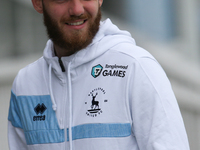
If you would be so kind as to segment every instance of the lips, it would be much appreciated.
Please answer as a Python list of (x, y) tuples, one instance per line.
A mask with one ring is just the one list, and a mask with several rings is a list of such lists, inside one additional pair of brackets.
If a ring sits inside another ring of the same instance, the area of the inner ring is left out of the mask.
[(82, 21), (78, 21), (74, 22), (76, 21), (72, 22), (68, 22), (65, 24), (72, 26), (78, 26), (83, 24), (87, 21), (85, 20), (80, 20)]
[(67, 25), (76, 26), (81, 25), (86, 21), (82, 20), (84, 21), (80, 21), (71, 23), (66, 23)]

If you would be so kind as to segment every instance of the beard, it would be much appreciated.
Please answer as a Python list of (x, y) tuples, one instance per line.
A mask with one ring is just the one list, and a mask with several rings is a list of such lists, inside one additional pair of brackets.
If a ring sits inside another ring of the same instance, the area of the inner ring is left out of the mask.
[[(100, 7), (99, 7), (97, 15), (93, 23), (92, 21), (88, 22), (88, 27), (86, 31), (85, 29), (86, 32), (81, 31), (83, 30), (73, 30), (69, 32), (71, 33), (66, 33), (60, 28), (58, 24), (48, 13), (43, 4), (43, 18), (44, 24), (46, 27), (47, 32), (48, 36), (53, 42), (53, 43), (61, 48), (66, 50), (68, 53), (72, 54), (82, 49), (87, 47), (92, 41), (97, 32), (98, 32), (101, 18), (101, 12)], [(92, 18), (91, 15), (90, 15), (86, 13), (87, 14), (85, 14), (78, 16), (72, 16), (69, 18), (61, 18), (61, 23), (64, 23), (70, 21), (74, 21), (80, 19), (88, 19), (88, 21)]]

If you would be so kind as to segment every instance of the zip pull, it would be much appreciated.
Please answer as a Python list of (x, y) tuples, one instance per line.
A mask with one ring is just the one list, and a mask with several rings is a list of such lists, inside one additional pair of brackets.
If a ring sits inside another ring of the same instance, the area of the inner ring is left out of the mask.
[(58, 59), (62, 72), (65, 72), (65, 68), (61, 59), (62, 58), (58, 58)]

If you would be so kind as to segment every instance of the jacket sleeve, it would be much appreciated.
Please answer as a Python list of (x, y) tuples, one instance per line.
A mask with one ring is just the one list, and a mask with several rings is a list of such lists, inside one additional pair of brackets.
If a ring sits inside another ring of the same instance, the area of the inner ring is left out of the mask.
[(28, 150), (26, 143), (24, 134), (23, 129), (15, 127), (12, 125), (11, 121), (8, 121), (8, 138), (9, 150)]
[(21, 122), (19, 110), (17, 104), (17, 98), (13, 91), (11, 93), (10, 106), (9, 106), (8, 123), (8, 139), (9, 149), (12, 150), (26, 150), (28, 149), (26, 143), (25, 137)]
[(131, 78), (130, 91), (131, 95), (130, 99), (131, 103), (131, 108), (133, 123), (132, 131), (137, 141), (140, 150), (189, 150), (189, 146), (187, 137), (184, 125), (180, 111), (169, 81), (166, 75), (161, 67), (154, 58), (141, 58), (137, 60), (137, 61), (133, 70), (133, 74)]

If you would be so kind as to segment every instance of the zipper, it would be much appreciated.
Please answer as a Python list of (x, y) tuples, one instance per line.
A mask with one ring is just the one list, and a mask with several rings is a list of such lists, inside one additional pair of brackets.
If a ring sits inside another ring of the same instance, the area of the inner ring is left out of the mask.
[[(63, 148), (61, 149), (66, 150), (67, 150), (67, 136), (68, 138), (67, 131), (67, 126), (68, 122), (67, 124), (68, 121), (67, 116), (68, 118), (67, 114), (68, 114), (66, 107), (68, 106), (67, 103), (68, 98), (67, 94), (68, 96), (67, 92), (64, 92), (65, 93), (63, 97), (64, 101), (62, 107), (62, 111), (61, 113), (63, 114), (62, 121), (62, 126), (64, 129), (64, 139), (65, 137)], [(67, 76), (65, 72), (66, 72), (66, 70), (63, 62), (61, 58), (58, 58), (58, 61), (61, 69), (64, 74), (63, 79), (64, 77), (64, 80), (62, 84), (64, 89), (64, 91), (67, 91), (68, 87), (67, 89), (67, 79), (66, 75)]]
[[(64, 123), (65, 139), (64, 150), (66, 150), (67, 146), (68, 135), (69, 137), (69, 146), (70, 150), (74, 149), (73, 148), (72, 139), (72, 94), (71, 79), (70, 70), (71, 66), (71, 62), (70, 61), (67, 67), (67, 84), (64, 85), (64, 89), (65, 88), (67, 92), (65, 93), (68, 93), (68, 97), (66, 94), (64, 98), (65, 100), (63, 108), (64, 116)], [(65, 66), (64, 65), (61, 59), (62, 58), (58, 58), (58, 59), (62, 72), (66, 72)], [(67, 105), (67, 100), (69, 103), (69, 108), (67, 109), (65, 109)], [(67, 125), (68, 123), (68, 128), (69, 132), (67, 132)], [(69, 114), (69, 116), (65, 115), (68, 114)], [(69, 133), (69, 135), (66, 134)], [(67, 111), (68, 109), (68, 113)], [(70, 118), (67, 118), (68, 117)]]
[(61, 58), (58, 58), (58, 59), (62, 72), (65, 72), (66, 71), (62, 61)]
[[(64, 99), (65, 100), (64, 102), (63, 109), (64, 119), (64, 123), (65, 139), (64, 150), (67, 150), (69, 146), (69, 150), (72, 150), (73, 149), (72, 140), (72, 94), (71, 79), (70, 70), (71, 66), (71, 62), (69, 62), (69, 64), (67, 66), (67, 74), (66, 72), (67, 79), (66, 77), (67, 82), (64, 84), (64, 88), (65, 88), (67, 94), (65, 94)], [(64, 67), (63, 63), (62, 63), (63, 67)], [(60, 59), (61, 62), (63, 61)], [(65, 69), (64, 72), (66, 71)], [(67, 130), (68, 128), (68, 132)], [(69, 138), (69, 142), (68, 140)], [(70, 115), (67, 115), (68, 114)]]

